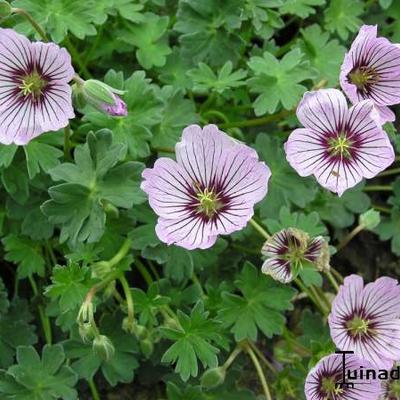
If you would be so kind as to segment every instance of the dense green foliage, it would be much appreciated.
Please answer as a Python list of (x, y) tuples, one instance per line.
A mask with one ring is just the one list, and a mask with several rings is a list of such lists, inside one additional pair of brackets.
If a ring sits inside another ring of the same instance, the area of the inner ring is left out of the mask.
[[(129, 114), (126, 118), (114, 118), (88, 107), (79, 110), (69, 130), (44, 134), (23, 147), (0, 145), (0, 223), (2, 262), (0, 274), (0, 398), (6, 400), (99, 399), (198, 400), (255, 400), (265, 392), (254, 365), (260, 365), (274, 400), (302, 399), (305, 375), (318, 359), (334, 350), (325, 321), (326, 304), (320, 309), (313, 305), (296, 284), (284, 285), (261, 273), (263, 239), (251, 225), (228, 237), (221, 237), (211, 249), (190, 251), (161, 243), (154, 230), (157, 218), (140, 188), (141, 172), (160, 156), (173, 157), (174, 147), (185, 125), (215, 123), (227, 133), (253, 147), (272, 170), (268, 194), (256, 208), (255, 220), (271, 233), (294, 226), (312, 236), (323, 235), (331, 245), (332, 265), (344, 275), (354, 271), (371, 279), (384, 270), (387, 276), (399, 272), (400, 238), (400, 184), (398, 167), (350, 190), (340, 197), (321, 188), (313, 178), (302, 178), (287, 164), (282, 145), (297, 123), (294, 109), (306, 89), (338, 86), (338, 74), (346, 50), (361, 24), (379, 24), (380, 34), (400, 42), (400, 1), (384, 0), (14, 0), (11, 6), (26, 9), (56, 43), (69, 49), (76, 70), (83, 79), (95, 77), (124, 92)], [(330, 299), (335, 289), (319, 272), (305, 268), (301, 275), (303, 284)], [(40, 40), (30, 24), (18, 14), (2, 20), (2, 25)], [(356, 227), (363, 233), (335, 254), (337, 245)], [(92, 344), (89, 307), (93, 307), (94, 320), (102, 341)], [(396, 145), (400, 146), (394, 125), (386, 127)], [(382, 214), (371, 214), (371, 208)]]

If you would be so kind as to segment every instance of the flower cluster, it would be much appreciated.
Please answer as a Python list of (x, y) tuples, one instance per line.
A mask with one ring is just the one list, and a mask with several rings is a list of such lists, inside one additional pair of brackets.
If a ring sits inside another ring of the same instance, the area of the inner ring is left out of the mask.
[(400, 103), (400, 47), (383, 38), (377, 38), (377, 26), (363, 26), (345, 57), (341, 70), (340, 81), (342, 89), (354, 105), (348, 109), (346, 97), (337, 89), (327, 89), (306, 93), (297, 108), (297, 117), (304, 127), (293, 132), (285, 145), (287, 158), (292, 167), (302, 176), (313, 175), (322, 186), (341, 195), (348, 189), (354, 186), (364, 178), (372, 178), (391, 164), (394, 160), (394, 150), (387, 135), (381, 126), (385, 121), (394, 121), (394, 113), (386, 106)]

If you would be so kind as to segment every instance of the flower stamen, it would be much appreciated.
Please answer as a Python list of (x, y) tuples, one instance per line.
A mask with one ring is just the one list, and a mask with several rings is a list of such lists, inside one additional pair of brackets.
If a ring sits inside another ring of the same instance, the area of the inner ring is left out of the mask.
[(322, 390), (324, 393), (324, 400), (333, 400), (337, 399), (337, 395), (341, 395), (344, 391), (343, 389), (336, 385), (335, 379), (332, 377), (325, 377), (323, 378), (322, 379), (321, 386)]
[(221, 202), (217, 194), (213, 190), (206, 187), (202, 190), (198, 184), (195, 185), (197, 191), (196, 196), (198, 200), (198, 205), (197, 209), (198, 213), (201, 213), (210, 218), (221, 208)]
[(379, 75), (377, 73), (374, 69), (367, 66), (361, 66), (353, 69), (348, 75), (348, 80), (357, 87), (358, 90), (365, 93), (368, 91), (370, 85), (377, 83), (379, 79)]
[(328, 143), (329, 147), (329, 151), (331, 155), (336, 156), (340, 156), (344, 158), (349, 159), (351, 158), (351, 152), (350, 152), (352, 145), (352, 141), (350, 141), (347, 137), (345, 133), (341, 132), (336, 138), (331, 138)]
[(43, 93), (43, 89), (46, 87), (47, 83), (40, 75), (36, 70), (29, 74), (23, 77), (21, 84), (18, 88), (21, 89), (22, 94), (25, 98), (30, 95), (35, 98), (39, 98)]
[(346, 323), (346, 326), (348, 330), (353, 337), (362, 336), (366, 335), (366, 334), (370, 333), (369, 325), (369, 321), (362, 318), (358, 316), (355, 316), (354, 318)]

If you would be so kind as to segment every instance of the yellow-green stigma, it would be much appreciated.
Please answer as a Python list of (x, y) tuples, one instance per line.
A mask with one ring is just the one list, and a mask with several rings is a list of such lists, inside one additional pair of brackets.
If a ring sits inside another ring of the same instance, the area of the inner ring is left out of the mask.
[(378, 76), (376, 72), (372, 69), (368, 67), (362, 66), (355, 69), (348, 74), (348, 78), (350, 82), (356, 86), (360, 91), (365, 91), (368, 85), (372, 84), (377, 82)]
[(337, 395), (343, 393), (343, 389), (337, 386), (335, 381), (334, 378), (330, 377), (324, 377), (323, 379), (322, 377), (322, 382), (321, 387), (325, 395), (324, 400), (332, 400), (337, 399)]
[(347, 322), (347, 328), (352, 336), (355, 337), (364, 335), (368, 333), (369, 333), (369, 321), (361, 318), (362, 317), (356, 316), (351, 320)]
[(221, 205), (217, 195), (213, 191), (206, 188), (203, 191), (198, 188), (197, 195), (199, 202), (198, 208), (198, 212), (205, 214), (209, 218), (211, 217), (220, 209)]
[(337, 156), (337, 155), (341, 156), (345, 158), (351, 158), (351, 154), (350, 150), (352, 145), (352, 141), (351, 141), (347, 138), (345, 133), (341, 133), (335, 138), (333, 138), (329, 140), (329, 151), (331, 155)]
[(36, 70), (31, 73), (23, 77), (21, 85), (19, 87), (21, 90), (23, 96), (27, 96), (31, 95), (35, 98), (40, 97), (44, 88), (46, 87), (47, 83), (39, 74)]

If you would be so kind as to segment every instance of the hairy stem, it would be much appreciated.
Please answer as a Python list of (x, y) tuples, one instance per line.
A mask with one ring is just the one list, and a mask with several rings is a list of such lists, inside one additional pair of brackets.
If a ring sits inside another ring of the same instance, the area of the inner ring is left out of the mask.
[(388, 185), (368, 185), (363, 188), (363, 191), (367, 192), (386, 191), (393, 191), (393, 190), (392, 186)]
[(243, 120), (244, 121), (235, 121), (222, 124), (220, 124), (220, 128), (222, 129), (233, 128), (250, 127), (264, 125), (281, 119), (291, 114), (292, 112), (293, 111), (283, 110), (281, 112), (271, 115), (259, 118)]
[(12, 13), (18, 14), (24, 17), (32, 26), (43, 40), (44, 42), (48, 42), (48, 38), (44, 30), (35, 20), (30, 13), (29, 14), (26, 10), (19, 8), (12, 8)]
[(93, 379), (94, 378), (92, 378), (87, 381), (92, 395), (93, 400), (100, 400), (100, 396), (95, 383)]
[(270, 363), (261, 351), (254, 342), (248, 341), (249, 344), (255, 352), (261, 361), (275, 374), (277, 373), (277, 371), (275, 367)]
[(326, 315), (327, 313), (324, 306), (321, 303), (318, 297), (317, 297), (303, 284), (299, 278), (295, 278), (295, 282), (301, 290), (301, 291), (305, 293), (309, 298), (316, 306), (322, 314), (322, 315)]
[(336, 247), (338, 253), (341, 249), (342, 249), (358, 234), (365, 229), (365, 226), (361, 224), (357, 226), (351, 231), (351, 232), (344, 237)]
[(267, 240), (270, 239), (271, 236), (269, 234), (266, 230), (252, 218), (249, 222), (253, 227), (256, 230)]
[(261, 385), (263, 389), (266, 400), (272, 400), (271, 394), (268, 385), (261, 365), (255, 353), (248, 343), (247, 343), (243, 346), (250, 357), (257, 372)]
[(339, 292), (339, 285), (332, 273), (330, 271), (326, 271), (325, 273), (327, 276), (330, 282), (336, 291), (337, 292)]
[[(39, 304), (38, 307), (38, 311), (41, 322), (44, 335), (47, 344), (51, 345), (52, 343), (52, 334), (50, 321), (48, 317), (46, 315), (43, 306)], [(28, 278), (29, 279), (33, 292), (35, 296), (38, 296), (39, 292), (36, 283), (34, 279), (30, 274)]]
[(131, 291), (129, 285), (129, 284), (125, 276), (125, 275), (122, 274), (119, 278), (119, 280), (121, 283), (124, 293), (126, 301), (127, 307), (128, 320), (129, 326), (133, 326), (134, 322), (134, 304)]

